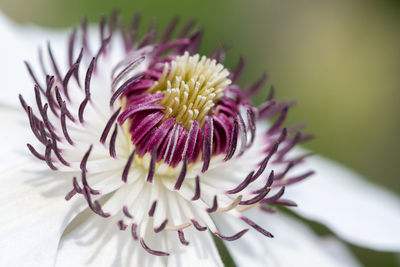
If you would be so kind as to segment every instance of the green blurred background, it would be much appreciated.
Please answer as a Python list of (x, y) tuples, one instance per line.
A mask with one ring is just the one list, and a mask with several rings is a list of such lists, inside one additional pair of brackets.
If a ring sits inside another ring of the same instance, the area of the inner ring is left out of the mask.
[[(398, 178), (400, 123), (398, 117), (400, 109), (400, 30), (400, 3), (394, 0), (378, 1), (338, 0), (334, 1), (290, 0), (283, 1), (269, 0), (218, 0), (187, 1), (182, 0), (156, 1), (141, 1), (74, 0), (64, 1), (42, 0), (0, 0), (0, 10), (18, 22), (30, 22), (49, 27), (74, 27), (84, 15), (91, 21), (98, 21), (101, 15), (107, 15), (116, 7), (127, 20), (138, 9), (142, 10), (144, 21), (156, 20), (161, 29), (174, 15), (180, 15), (181, 22), (194, 17), (206, 30), (201, 50), (206, 54), (223, 43), (231, 46), (225, 64), (231, 68), (242, 54), (248, 59), (247, 70), (242, 80), (243, 85), (251, 83), (265, 71), (269, 74), (270, 82), (276, 86), (279, 99), (296, 99), (298, 104), (291, 112), (289, 120), (293, 122), (301, 121), (306, 122), (308, 131), (316, 134), (317, 138), (305, 145), (311, 149), (345, 164), (377, 183), (386, 187), (399, 194), (400, 186)], [(355, 247), (351, 248), (366, 266), (398, 266), (398, 256), (388, 253), (379, 253)], [(322, 228), (314, 225), (319, 232)]]

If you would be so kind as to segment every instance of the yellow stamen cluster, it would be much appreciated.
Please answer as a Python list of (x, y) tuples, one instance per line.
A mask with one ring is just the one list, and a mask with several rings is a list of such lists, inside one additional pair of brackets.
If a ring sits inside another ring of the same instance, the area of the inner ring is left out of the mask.
[(194, 120), (198, 120), (201, 126), (203, 125), (207, 114), (223, 95), (224, 90), (232, 81), (228, 79), (229, 71), (225, 69), (223, 65), (217, 62), (204, 56), (200, 58), (198, 54), (191, 56), (186, 51), (185, 54), (176, 58), (171, 64), (165, 64), (162, 75), (157, 82), (154, 83), (152, 87), (148, 89), (150, 93), (162, 92), (165, 96), (158, 104), (166, 107), (164, 120), (171, 117), (176, 119), (176, 123), (183, 125), (185, 129), (189, 130)]

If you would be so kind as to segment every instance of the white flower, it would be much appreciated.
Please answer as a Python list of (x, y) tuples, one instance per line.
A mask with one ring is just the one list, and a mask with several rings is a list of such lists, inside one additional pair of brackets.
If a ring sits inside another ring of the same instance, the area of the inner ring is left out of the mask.
[[(274, 205), (292, 205), (288, 198), (299, 204), (293, 211), (324, 224), (346, 241), (379, 250), (400, 251), (400, 202), (398, 198), (367, 183), (350, 171), (317, 155), (302, 162), (303, 151), (291, 147), (308, 136), (288, 134), (281, 125), (287, 110), (288, 103), (278, 104), (270, 99), (257, 110), (249, 105), (234, 84), (240, 69), (230, 72), (214, 61), (194, 55), (201, 32), (169, 42), (168, 29), (157, 45), (153, 44), (151, 31), (132, 48), (134, 32), (125, 38), (112, 29), (115, 25), (112, 16), (109, 24), (101, 23), (99, 31), (92, 29), (80, 36), (74, 33), (67, 43), (68, 34), (30, 27), (18, 28), (0, 16), (0, 27), (3, 38), (0, 63), (2, 91), (0, 116), (4, 127), (0, 136), (2, 141), (0, 203), (0, 258), (3, 266), (221, 266), (222, 262), (210, 234), (223, 238), (237, 266), (359, 266), (337, 239), (322, 239), (287, 215), (261, 211), (260, 207), (270, 208)], [(38, 66), (27, 65), (36, 84), (35, 94), (31, 94), (32, 84), (20, 63), (37, 55), (37, 45), (47, 39), (52, 40), (47, 53), (41, 52)], [(267, 127), (259, 119), (273, 115), (280, 114), (273, 126)], [(310, 170), (316, 171), (314, 177), (287, 188), (283, 199), (284, 186), (301, 180), (310, 175)], [(26, 153), (26, 142), (29, 149), (42, 163)], [(20, 100), (25, 111), (17, 103), (18, 93), (22, 93)], [(219, 49), (213, 56), (218, 59), (223, 55)], [(45, 79), (40, 78), (47, 73), (54, 73)], [(172, 49), (166, 57), (162, 56), (167, 49)], [(76, 41), (83, 45), (82, 53)]]

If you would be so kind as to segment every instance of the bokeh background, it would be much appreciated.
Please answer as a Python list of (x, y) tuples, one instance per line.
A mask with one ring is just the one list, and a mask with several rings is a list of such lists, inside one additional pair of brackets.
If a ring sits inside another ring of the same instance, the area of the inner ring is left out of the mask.
[[(230, 46), (225, 65), (232, 68), (242, 54), (247, 58), (247, 70), (242, 80), (243, 85), (250, 84), (266, 70), (277, 91), (278, 98), (297, 100), (297, 106), (291, 110), (289, 118), (291, 122), (303, 121), (307, 123), (308, 132), (314, 133), (318, 137), (305, 146), (345, 164), (374, 182), (388, 188), (394, 192), (400, 193), (399, 171), (400, 103), (400, 2), (393, 0), (317, 0), (289, 0), (283, 1), (269, 0), (204, 0), (200, 1), (178, 0), (161, 1), (137, 0), (133, 1), (81, 0), (55, 1), (51, 0), (0, 0), (0, 10), (16, 21), (22, 23), (33, 23), (48, 27), (74, 27), (84, 15), (92, 22), (98, 21), (101, 15), (107, 15), (116, 7), (127, 21), (137, 9), (142, 10), (144, 22), (155, 20), (161, 28), (174, 16), (178, 15), (182, 21), (193, 18), (206, 29), (201, 50), (206, 53), (225, 43)], [(352, 250), (366, 266), (399, 266), (399, 255), (376, 252), (352, 246)], [(312, 224), (316, 231), (324, 234), (329, 231), (316, 224)], [(265, 91), (259, 96), (266, 96)]]

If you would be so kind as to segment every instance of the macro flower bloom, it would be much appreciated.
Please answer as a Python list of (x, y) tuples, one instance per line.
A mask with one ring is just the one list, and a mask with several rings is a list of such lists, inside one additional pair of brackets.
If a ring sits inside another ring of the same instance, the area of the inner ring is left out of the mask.
[[(4, 93), (1, 116), (8, 128), (1, 136), (4, 142), (0, 209), (4, 215), (0, 225), (1, 249), (0, 259), (10, 266), (223, 266), (211, 235), (223, 240), (238, 266), (359, 266), (342, 244), (335, 239), (326, 240), (313, 235), (307, 228), (285, 215), (274, 212), (281, 206), (296, 207), (293, 211), (326, 224), (341, 237), (351, 242), (377, 249), (398, 251), (400, 247), (399, 232), (400, 206), (397, 198), (360, 180), (355, 174), (317, 156), (308, 158), (309, 153), (295, 147), (312, 136), (301, 133), (302, 126), (284, 126), (285, 117), (292, 103), (275, 101), (273, 89), (264, 103), (254, 108), (249, 99), (265, 84), (265, 76), (244, 91), (237, 83), (244, 66), (243, 59), (232, 70), (223, 65), (224, 49), (219, 49), (207, 56), (199, 55), (198, 50), (202, 33), (191, 21), (177, 31), (177, 20), (172, 20), (158, 38), (154, 27), (138, 39), (139, 14), (135, 16), (129, 30), (123, 30), (117, 15), (113, 13), (108, 19), (102, 19), (98, 28), (88, 27), (84, 20), (79, 30), (73, 30), (65, 43), (60, 41), (64, 33), (53, 33), (56, 37), (43, 50), (39, 50), (37, 63), (25, 62), (32, 85), (25, 85), (25, 76), (2, 77), (6, 90), (17, 90), (15, 82), (21, 78), (22, 94)], [(4, 58), (21, 44), (22, 54), (30, 52), (31, 48), (25, 49), (24, 35), (9, 30), (9, 23), (3, 19), (2, 26), (11, 47), (2, 50)], [(31, 155), (21, 151), (23, 143)], [(20, 107), (16, 108), (14, 98), (19, 100)], [(302, 181), (316, 171), (315, 177)], [(49, 32), (34, 36), (40, 39)], [(3, 73), (10, 73), (2, 64)]]

